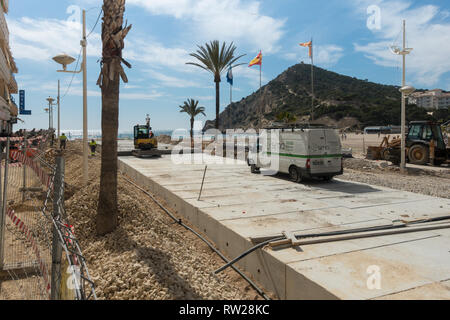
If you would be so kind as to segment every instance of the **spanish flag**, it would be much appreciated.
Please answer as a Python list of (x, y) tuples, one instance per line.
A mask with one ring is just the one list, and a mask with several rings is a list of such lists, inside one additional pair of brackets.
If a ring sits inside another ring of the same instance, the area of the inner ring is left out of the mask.
[(312, 41), (311, 41), (304, 43), (300, 43), (300, 46), (307, 47), (309, 48), (309, 57), (312, 57)]
[(260, 53), (250, 62), (249, 67), (251, 67), (255, 65), (260, 65), (261, 67), (262, 63), (262, 53), (260, 50)]

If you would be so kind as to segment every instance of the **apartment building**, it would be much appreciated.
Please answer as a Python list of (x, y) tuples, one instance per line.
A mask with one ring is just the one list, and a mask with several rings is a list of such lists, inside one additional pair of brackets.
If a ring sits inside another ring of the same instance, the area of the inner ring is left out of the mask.
[(5, 135), (11, 132), (13, 124), (17, 123), (18, 109), (16, 104), (10, 94), (18, 94), (18, 86), (14, 74), (18, 72), (18, 70), (12, 55), (9, 42), (9, 32), (5, 16), (8, 12), (9, 4), (9, 0), (0, 0), (0, 48), (1, 46), (0, 55), (0, 135)]
[(409, 97), (409, 104), (415, 104), (420, 107), (431, 110), (435, 110), (442, 109), (450, 107), (450, 93), (444, 91), (440, 89), (431, 90), (426, 92), (417, 92), (413, 94)]

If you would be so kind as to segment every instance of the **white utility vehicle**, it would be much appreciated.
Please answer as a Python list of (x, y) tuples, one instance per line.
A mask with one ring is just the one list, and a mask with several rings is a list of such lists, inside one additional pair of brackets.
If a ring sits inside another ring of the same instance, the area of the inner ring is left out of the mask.
[[(290, 174), (292, 180), (300, 183), (303, 179), (316, 177), (329, 181), (335, 176), (343, 174), (343, 159), (341, 142), (337, 130), (325, 127), (309, 127), (298, 128), (272, 129), (267, 131), (267, 138), (259, 138), (256, 146), (252, 146), (249, 151), (248, 160), (248, 164), (251, 168), (251, 173), (259, 173), (260, 168), (269, 168), (273, 169), (274, 162), (279, 172)], [(267, 163), (268, 157), (272, 159), (271, 163)]]

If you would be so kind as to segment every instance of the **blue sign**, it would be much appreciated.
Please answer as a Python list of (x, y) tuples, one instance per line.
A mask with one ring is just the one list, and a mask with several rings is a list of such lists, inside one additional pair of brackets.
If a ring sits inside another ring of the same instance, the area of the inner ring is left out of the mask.
[(19, 106), (20, 110), (24, 110), (25, 108), (25, 92), (24, 90), (20, 90), (19, 93), (19, 101), (20, 99)]
[(25, 90), (20, 90), (19, 93), (19, 114), (22, 115), (30, 115), (32, 114), (31, 110), (25, 110)]

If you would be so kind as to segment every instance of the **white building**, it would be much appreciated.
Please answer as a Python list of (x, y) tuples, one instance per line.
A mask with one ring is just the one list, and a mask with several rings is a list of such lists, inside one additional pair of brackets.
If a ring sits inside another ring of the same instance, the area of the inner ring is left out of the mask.
[(409, 104), (415, 104), (420, 107), (427, 109), (434, 110), (442, 109), (450, 107), (450, 93), (444, 91), (440, 89), (431, 90), (426, 92), (417, 92), (412, 94), (409, 98)]
[(17, 123), (18, 110), (17, 106), (11, 97), (11, 94), (18, 94), (18, 87), (14, 75), (18, 71), (11, 52), (9, 42), (9, 32), (5, 17), (8, 12), (9, 0), (1, 0), (0, 11), (0, 91), (0, 135), (8, 133), (12, 130), (12, 124)]

